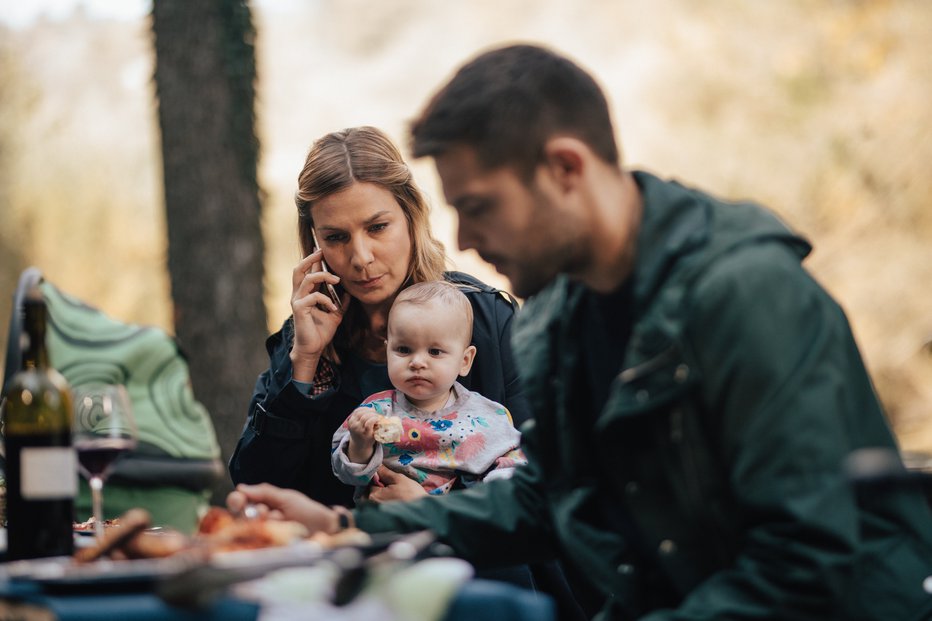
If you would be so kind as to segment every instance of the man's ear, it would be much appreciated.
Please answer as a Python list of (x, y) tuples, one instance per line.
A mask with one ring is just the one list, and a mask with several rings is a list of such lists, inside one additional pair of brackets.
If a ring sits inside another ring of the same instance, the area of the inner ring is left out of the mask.
[(570, 136), (559, 136), (548, 139), (543, 146), (544, 158), (543, 164), (554, 180), (562, 189), (571, 189), (582, 175), (586, 164), (584, 152), (588, 149), (583, 142)]
[(475, 346), (469, 345), (464, 352), (461, 369), (459, 375), (462, 377), (468, 374), (471, 368), (477, 350)]

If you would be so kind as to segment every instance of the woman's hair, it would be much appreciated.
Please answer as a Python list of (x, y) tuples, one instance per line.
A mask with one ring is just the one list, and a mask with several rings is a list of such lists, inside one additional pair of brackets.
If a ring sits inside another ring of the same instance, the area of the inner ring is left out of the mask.
[[(303, 257), (316, 250), (312, 233), (313, 222), (311, 210), (315, 202), (347, 189), (357, 182), (377, 184), (391, 193), (401, 208), (406, 218), (411, 245), (408, 272), (401, 288), (414, 283), (441, 279), (446, 266), (446, 255), (442, 244), (432, 236), (429, 219), (429, 207), (399, 150), (381, 130), (367, 125), (330, 133), (315, 141), (310, 150), (298, 179), (298, 189), (294, 197), (298, 213), (298, 232)], [(352, 349), (356, 347), (368, 329), (360, 307), (351, 301), (335, 340)], [(339, 363), (339, 356), (332, 343), (325, 351), (325, 356)]]
[[(461, 319), (461, 327), (467, 346), (472, 339), (473, 323), (473, 308), (467, 297), (457, 285), (443, 280), (416, 283), (399, 293), (392, 306), (392, 311), (406, 304), (417, 305), (425, 305), (435, 300), (444, 307), (444, 314), (455, 313), (459, 314)], [(391, 312), (388, 319), (391, 323)]]
[(407, 221), (412, 248), (406, 284), (441, 279), (446, 265), (446, 255), (442, 244), (432, 236), (429, 220), (429, 207), (398, 149), (381, 130), (367, 125), (331, 133), (315, 141), (308, 154), (299, 178), (295, 200), (298, 212), (298, 232), (304, 257), (315, 250), (311, 230), (313, 226), (311, 210), (315, 202), (346, 189), (358, 182), (373, 183), (389, 191), (402, 209)]

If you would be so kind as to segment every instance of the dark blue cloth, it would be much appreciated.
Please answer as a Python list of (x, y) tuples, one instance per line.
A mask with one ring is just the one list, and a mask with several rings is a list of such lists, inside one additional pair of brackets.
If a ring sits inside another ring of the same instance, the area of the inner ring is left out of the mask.
[(443, 621), (466, 621), (478, 619), (485, 621), (550, 621), (556, 619), (553, 600), (548, 596), (515, 587), (496, 581), (473, 580), (463, 585), (451, 604)]
[(169, 606), (153, 594), (146, 592), (120, 592), (85, 594), (61, 594), (44, 592), (37, 584), (25, 581), (0, 582), (0, 599), (21, 602), (43, 607), (52, 612), (59, 621), (123, 621), (129, 619), (136, 621), (255, 621), (258, 615), (259, 604), (222, 596), (205, 608), (189, 610)]
[[(227, 597), (220, 598), (208, 607), (194, 610), (182, 609), (170, 606), (151, 593), (139, 592), (78, 595), (64, 595), (43, 593), (35, 584), (24, 582), (0, 582), (0, 599), (23, 602), (44, 607), (51, 611), (59, 621), (124, 621), (128, 619), (135, 621), (256, 621), (260, 607), (254, 603)], [(474, 580), (462, 585), (443, 621), (470, 621), (481, 618), (485, 621), (550, 621), (555, 619), (554, 605), (549, 597), (498, 582)]]

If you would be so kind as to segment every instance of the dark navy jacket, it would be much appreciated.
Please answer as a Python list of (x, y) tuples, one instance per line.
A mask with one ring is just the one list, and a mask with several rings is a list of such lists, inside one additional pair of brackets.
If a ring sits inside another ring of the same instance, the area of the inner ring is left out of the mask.
[[(352, 506), (353, 488), (338, 481), (332, 472), (330, 463), (331, 439), (336, 429), (368, 395), (362, 393), (355, 378), (336, 365), (335, 388), (315, 397), (304, 396), (291, 381), (292, 369), (289, 353), (293, 339), (293, 320), (288, 318), (280, 331), (267, 338), (266, 347), (270, 357), (270, 366), (257, 380), (243, 433), (230, 462), (230, 473), (235, 484), (268, 482), (283, 487), (296, 489), (322, 503)], [(520, 389), (510, 346), (511, 326), (517, 306), (511, 297), (463, 273), (447, 272), (444, 278), (460, 285), (472, 304), (474, 312), (473, 342), (478, 351), (469, 375), (459, 379), (462, 385), (506, 406), (510, 411), (517, 427), (530, 418), (529, 406)], [(378, 390), (390, 389), (388, 383)]]

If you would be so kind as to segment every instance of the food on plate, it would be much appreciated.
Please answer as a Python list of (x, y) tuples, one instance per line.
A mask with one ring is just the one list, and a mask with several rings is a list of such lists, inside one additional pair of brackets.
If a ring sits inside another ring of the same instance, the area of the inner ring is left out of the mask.
[(233, 514), (227, 510), (220, 507), (210, 507), (207, 511), (201, 518), (199, 522), (197, 531), (198, 535), (210, 535), (218, 532), (230, 526), (235, 520)]
[(403, 433), (403, 425), (401, 419), (396, 416), (380, 416), (374, 427), (374, 432), (375, 440), (380, 443), (394, 443), (400, 440)]
[(315, 542), (327, 549), (346, 546), (366, 546), (372, 544), (372, 539), (368, 533), (357, 528), (348, 528), (333, 534), (328, 534), (320, 531), (309, 537), (310, 540)]
[(214, 552), (223, 552), (281, 546), (286, 545), (307, 537), (309, 531), (299, 522), (271, 520), (262, 518), (248, 519), (235, 517), (226, 510), (218, 507), (212, 507), (200, 522), (197, 538)]
[[(120, 550), (126, 559), (140, 559), (163, 558), (193, 549), (191, 539), (180, 532), (172, 530), (150, 531), (146, 530), (127, 540)], [(118, 556), (113, 553), (113, 557)]]
[(74, 559), (80, 563), (89, 562), (102, 557), (119, 548), (151, 525), (151, 519), (149, 513), (143, 509), (132, 509), (124, 514), (120, 519), (120, 525), (105, 531), (104, 535), (94, 546), (80, 549), (75, 552)]
[(163, 558), (183, 553), (199, 557), (209, 557), (216, 553), (284, 546), (307, 538), (308, 530), (298, 522), (267, 519), (263, 517), (251, 519), (234, 515), (221, 507), (211, 507), (200, 521), (197, 533), (191, 537), (169, 529), (149, 529), (151, 520), (147, 511), (140, 509), (133, 509), (114, 521), (115, 526), (106, 531), (104, 538), (92, 546), (80, 550), (74, 554), (75, 562), (84, 563), (105, 557), (115, 560)]
[[(77, 532), (94, 532), (96, 524), (96, 518), (92, 515), (87, 521), (73, 524), (73, 530)], [(120, 525), (120, 518), (115, 518), (113, 519), (109, 519), (102, 521), (105, 529)]]

